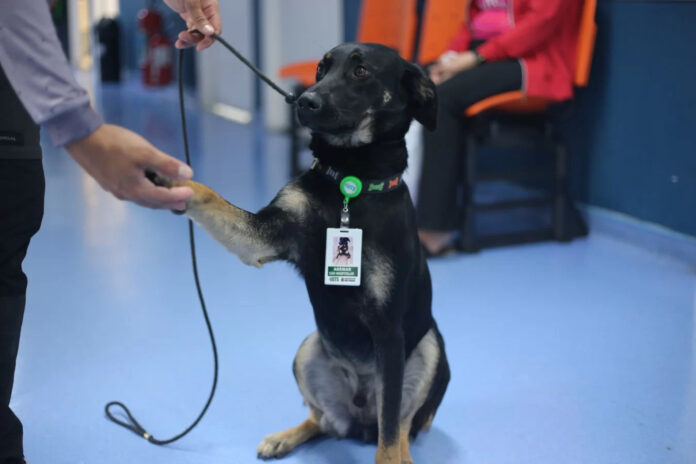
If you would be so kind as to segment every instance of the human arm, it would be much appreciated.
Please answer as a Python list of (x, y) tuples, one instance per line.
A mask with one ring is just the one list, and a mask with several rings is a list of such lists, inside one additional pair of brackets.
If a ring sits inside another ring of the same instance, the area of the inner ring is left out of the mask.
[(56, 35), (46, 2), (41, 0), (4, 1), (0, 22), (0, 63), (12, 87), (32, 119), (46, 130), (56, 146), (67, 146), (70, 155), (107, 190), (119, 197), (152, 207), (171, 209), (192, 195), (191, 189), (170, 191), (145, 183), (144, 167), (149, 167), (164, 175), (182, 179), (191, 178), (191, 171), (183, 163), (160, 152), (146, 141), (128, 130), (114, 126), (103, 125), (102, 119), (92, 108), (86, 91), (77, 84)]
[[(557, 31), (563, 19), (564, 11), (569, 7), (569, 2), (578, 0), (528, 0), (528, 8), (524, 15), (517, 19), (514, 26), (499, 35), (488, 40), (473, 51), (464, 52), (453, 56), (446, 54), (433, 66), (433, 79), (443, 81), (459, 72), (470, 69), (483, 61), (495, 61), (509, 59), (517, 59), (525, 57), (549, 41)], [(468, 27), (462, 27), (459, 34), (451, 44), (450, 49), (462, 52), (470, 44), (471, 39)]]
[(437, 85), (449, 79), (454, 75), (465, 70), (471, 69), (480, 63), (480, 59), (476, 52), (470, 51), (459, 53), (450, 51), (442, 55), (440, 59), (429, 68), (430, 76), (431, 80)]
[(185, 208), (185, 201), (193, 196), (193, 190), (188, 187), (177, 187), (170, 189), (157, 186), (145, 177), (146, 170), (152, 171), (171, 179), (184, 180), (190, 179), (193, 173), (190, 167), (163, 153), (137, 134), (119, 126), (104, 124), (86, 137), (70, 144), (66, 149), (82, 168), (96, 180), (103, 189), (111, 193), (118, 199), (131, 201), (142, 206), (159, 209), (181, 210)]
[(431, 79), (438, 85), (447, 80), (457, 73), (475, 67), (478, 62), (475, 55), (470, 50), (472, 39), (470, 27), (471, 19), (475, 17), (480, 12), (475, 2), (470, 2), (469, 9), (465, 12), (463, 21), (455, 36), (450, 42), (445, 53), (434, 63), (429, 68)]
[(470, 46), (472, 38), (471, 37), (471, 33), (469, 29), (468, 20), (462, 24), (462, 25), (459, 29), (456, 36), (451, 40), (448, 47), (448, 51), (462, 52), (468, 50)]
[(32, 119), (46, 130), (55, 145), (62, 146), (89, 135), (103, 123), (101, 117), (91, 108), (88, 93), (77, 84), (57, 37), (46, 2), (42, 0), (2, 1), (2, 14), (0, 14), (0, 63), (12, 87)]

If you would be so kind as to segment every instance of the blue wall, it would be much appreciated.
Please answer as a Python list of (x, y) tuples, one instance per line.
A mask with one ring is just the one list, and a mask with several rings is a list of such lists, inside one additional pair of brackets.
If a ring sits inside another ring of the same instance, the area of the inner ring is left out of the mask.
[(139, 62), (139, 55), (142, 51), (143, 47), (141, 43), (144, 39), (137, 29), (137, 14), (144, 6), (144, 2), (131, 0), (120, 0), (120, 14), (119, 21), (121, 28), (121, 36), (123, 59), (123, 63), (127, 69), (137, 69)]
[[(618, 211), (692, 235), (696, 235), (696, 2), (600, 0), (597, 15), (599, 32), (590, 85), (578, 93), (575, 112), (562, 128), (574, 156), (572, 168), (572, 194), (580, 201)], [(354, 40), (360, 0), (344, 0), (346, 15), (346, 40)]]
[(573, 174), (573, 192), (575, 197), (590, 204), (612, 209), (686, 233), (696, 236), (696, 50), (696, 2), (642, 2), (604, 1), (599, 4), (597, 19), (599, 32), (590, 86), (579, 93), (576, 112), (565, 128), (574, 155)]
[(355, 41), (357, 33), (357, 29), (359, 17), (359, 13), (361, 4), (361, 0), (343, 0), (344, 20), (344, 33), (345, 41)]

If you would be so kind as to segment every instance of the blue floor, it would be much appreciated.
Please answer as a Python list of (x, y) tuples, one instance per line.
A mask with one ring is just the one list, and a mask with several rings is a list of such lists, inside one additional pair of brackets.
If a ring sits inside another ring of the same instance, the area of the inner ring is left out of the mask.
[[(256, 446), (265, 435), (297, 424), (307, 416), (290, 370), (298, 343), (313, 330), (313, 318), (303, 284), (289, 265), (272, 264), (259, 271), (245, 266), (200, 232), (198, 238), (201, 275), (219, 345), (221, 364), (219, 392), (202, 424), (184, 440), (164, 448), (154, 446), (105, 420), (102, 406), (114, 398), (126, 402), (152, 434), (163, 439), (179, 432), (196, 416), (207, 395), (212, 375), (211, 353), (191, 277), (185, 220), (169, 213), (146, 210), (114, 200), (79, 170), (66, 154), (46, 148), (47, 198), (44, 226), (32, 244), (26, 264), (30, 284), (13, 407), (24, 422), (27, 458), (32, 464), (215, 463), (256, 463)], [(554, 243), (499, 249), (432, 262), (435, 314), (446, 340), (453, 374), (449, 390), (431, 431), (420, 436), (413, 446), (415, 464), (687, 464), (696, 463), (696, 272), (688, 265), (600, 234), (568, 244)], [(238, 205), (253, 210), (268, 202), (286, 179), (286, 141), (278, 135), (259, 137), (252, 129), (193, 111), (191, 123), (196, 175)], [(129, 87), (104, 89), (101, 98), (107, 120), (136, 129), (164, 150), (181, 155), (175, 95), (170, 91), (147, 93)], [(375, 446), (329, 439), (312, 442), (285, 458), (286, 463), (353, 464), (374, 462)]]

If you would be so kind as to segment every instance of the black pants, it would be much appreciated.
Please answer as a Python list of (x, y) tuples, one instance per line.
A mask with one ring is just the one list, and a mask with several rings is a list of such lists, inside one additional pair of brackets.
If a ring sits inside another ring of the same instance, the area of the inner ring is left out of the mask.
[(43, 214), (44, 190), (44, 179), (39, 140), (39, 129), (32, 121), (15, 95), (0, 68), (0, 99), (3, 109), (0, 113), (0, 191), (0, 464), (23, 463), (22, 424), (9, 407), (14, 377), (15, 366), (24, 311), (27, 279), (22, 270), (22, 264), (31, 238), (39, 229)]
[(471, 105), (483, 99), (496, 94), (520, 89), (522, 85), (522, 68), (517, 60), (510, 60), (497, 62), (485, 63), (470, 70), (459, 73), (438, 86), (438, 128), (432, 132), (425, 130), (422, 169), (417, 206), (417, 219), (419, 229), (439, 231), (452, 231), (461, 227), (460, 209), (458, 204), (459, 180), (465, 178), (463, 158), (466, 138), (466, 122), (463, 112)]

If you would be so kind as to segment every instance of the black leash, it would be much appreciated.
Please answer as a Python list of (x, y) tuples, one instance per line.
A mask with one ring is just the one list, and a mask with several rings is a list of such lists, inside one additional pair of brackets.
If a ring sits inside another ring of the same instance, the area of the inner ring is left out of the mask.
[(220, 43), (231, 52), (257, 75), (261, 79), (285, 98), (286, 103), (291, 104), (295, 104), (296, 96), (285, 91), (276, 84), (261, 71), (257, 68), (248, 60), (226, 41), (223, 38), (216, 34), (212, 34), (213, 38)]
[[(198, 296), (212, 346), (214, 361), (214, 374), (212, 386), (207, 402), (198, 416), (191, 425), (182, 432), (172, 438), (164, 440), (156, 439), (138, 422), (127, 407), (122, 402), (114, 401), (108, 403), (105, 407), (106, 416), (115, 423), (136, 433), (155, 445), (166, 445), (176, 441), (183, 437), (196, 427), (206, 413), (213, 399), (217, 387), (219, 366), (217, 347), (212, 327), (201, 287), (198, 271), (193, 222), (189, 218), (188, 223), (189, 236), (193, 273)], [(186, 163), (191, 166), (185, 111), (183, 83), (183, 50), (179, 50), (178, 57), (178, 83), (179, 105)], [(256, 74), (260, 78), (283, 96), (288, 104), (294, 104), (296, 97), (292, 94), (286, 92), (273, 82), (219, 35), (213, 33), (212, 37), (223, 45)], [(128, 418), (129, 422), (116, 418), (111, 411), (111, 407), (120, 407)]]

